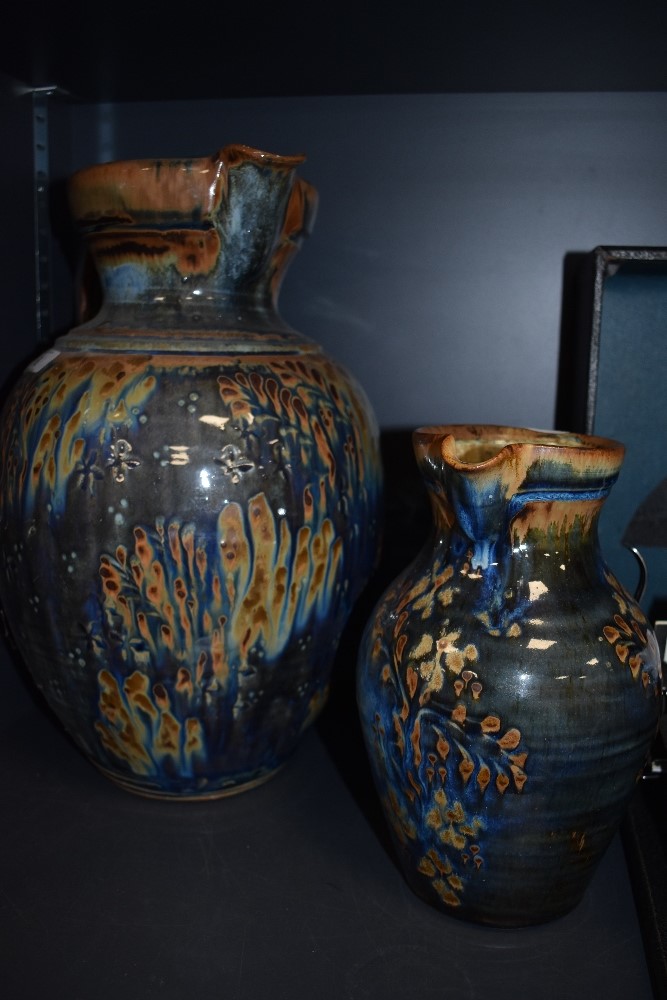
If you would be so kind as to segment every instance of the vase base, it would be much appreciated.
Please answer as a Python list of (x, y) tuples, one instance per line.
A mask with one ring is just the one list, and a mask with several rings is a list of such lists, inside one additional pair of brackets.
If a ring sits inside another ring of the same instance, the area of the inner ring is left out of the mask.
[(276, 776), (285, 767), (284, 763), (269, 771), (249, 780), (208, 791), (180, 793), (148, 788), (114, 773), (95, 762), (94, 766), (107, 778), (120, 788), (125, 791), (143, 798), (165, 801), (180, 802), (202, 802), (231, 797), (251, 790), (264, 784)]
[(529, 901), (506, 900), (506, 906), (502, 908), (469, 905), (455, 906), (444, 906), (431, 893), (425, 892), (408, 877), (406, 877), (407, 884), (417, 897), (439, 913), (463, 923), (502, 930), (519, 930), (551, 923), (566, 917), (580, 905), (587, 889), (588, 883), (557, 903), (552, 901), (547, 907), (543, 896), (538, 899), (537, 892), (533, 906)]

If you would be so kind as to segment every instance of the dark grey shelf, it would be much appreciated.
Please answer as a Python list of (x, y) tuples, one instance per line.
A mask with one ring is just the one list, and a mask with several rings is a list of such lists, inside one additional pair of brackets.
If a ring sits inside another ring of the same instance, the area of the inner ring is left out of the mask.
[(464, 4), (426, 2), (407, 7), (341, 3), (317, 6), (297, 0), (289, 5), (207, 5), (186, 7), (167, 2), (159, 7), (119, 2), (111, 8), (78, 0), (34, 0), (13, 10), (12, 31), (6, 31), (0, 69), (31, 86), (57, 85), (77, 99), (92, 101), (163, 100), (279, 96), (473, 92), (620, 91), (664, 90), (667, 85), (667, 68), (664, 57), (667, 34), (667, 6), (660, 0), (594, 0), (546, 5), (520, 0), (500, 5), (487, 0)]
[(411, 895), (388, 850), (350, 705), (347, 682), (287, 767), (272, 781), (252, 792), (206, 804), (161, 803), (130, 796), (99, 775), (80, 755), (34, 699), (7, 654), (2, 660), (3, 704), (0, 722), (0, 750), (4, 764), (4, 804), (0, 858), (0, 976), (6, 996), (19, 1000), (49, 995), (50, 1000), (140, 1000), (224, 996), (232, 1000), (317, 998), (324, 1000), (361, 1000), (403, 996), (514, 999), (520, 996), (559, 1000), (648, 1000), (652, 993), (621, 843), (616, 838), (578, 909), (555, 923), (511, 932), (473, 926), (438, 913)]

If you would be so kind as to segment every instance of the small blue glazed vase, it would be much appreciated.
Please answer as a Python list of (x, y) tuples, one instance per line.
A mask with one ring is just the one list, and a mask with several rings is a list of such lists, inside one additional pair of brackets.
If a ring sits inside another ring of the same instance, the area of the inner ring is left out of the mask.
[(263, 782), (283, 764), (326, 701), (333, 658), (343, 626), (377, 559), (381, 473), (376, 422), (364, 393), (354, 378), (280, 317), (276, 300), (286, 265), (314, 221), (315, 190), (295, 174), (304, 157), (285, 157), (230, 145), (212, 157), (190, 160), (130, 161), (93, 166), (75, 175), (70, 184), (72, 210), (99, 275), (103, 302), (93, 316), (89, 297), (83, 308), (87, 319), (27, 368), (5, 403), (0, 434), (0, 597), (19, 651), (52, 709), (89, 759), (123, 788), (150, 796), (179, 799), (217, 797)]
[(430, 542), (381, 598), (365, 631), (358, 666), (358, 705), (374, 778), (402, 868), (411, 887), (421, 897), (450, 915), (507, 928), (547, 921), (569, 911), (580, 900), (595, 867), (619, 825), (657, 729), (661, 688), (659, 649), (644, 614), (603, 563), (596, 535), (601, 507), (620, 470), (624, 448), (607, 439), (493, 426), (424, 427), (413, 434), (416, 457), (433, 505), (434, 527)]

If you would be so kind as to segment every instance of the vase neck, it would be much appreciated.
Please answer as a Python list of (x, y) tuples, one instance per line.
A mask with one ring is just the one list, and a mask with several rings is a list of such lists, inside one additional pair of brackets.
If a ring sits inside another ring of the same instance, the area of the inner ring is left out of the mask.
[[(198, 232), (181, 230), (177, 233), (144, 232), (131, 234), (108, 232), (90, 235), (87, 240), (89, 259), (88, 272), (84, 287), (91, 295), (82, 301), (81, 312), (85, 323), (96, 328), (147, 329), (154, 325), (164, 329), (204, 330), (217, 329), (291, 330), (278, 310), (278, 294), (281, 276), (265, 268), (252, 275), (237, 275), (214, 230)], [(91, 272), (91, 263), (97, 276), (97, 288)]]
[[(87, 256), (84, 269), (82, 315), (87, 332), (124, 331), (176, 330), (190, 332), (217, 330), (276, 332), (285, 335), (292, 331), (278, 313), (278, 292), (289, 261), (313, 223), (318, 198), (313, 188), (294, 174), (303, 157), (278, 157), (235, 145), (208, 159), (184, 161), (129, 161), (88, 168), (73, 177), (70, 187), (71, 208), (85, 239)], [(93, 268), (99, 280), (95, 287), (90, 279)]]

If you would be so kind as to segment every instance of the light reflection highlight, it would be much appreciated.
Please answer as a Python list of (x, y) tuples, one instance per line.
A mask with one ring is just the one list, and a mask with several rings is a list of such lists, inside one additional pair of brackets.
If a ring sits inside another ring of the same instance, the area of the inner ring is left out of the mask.
[(531, 638), (527, 644), (527, 648), (530, 649), (546, 650), (556, 644), (556, 640), (543, 639), (535, 638)]
[(537, 581), (529, 581), (529, 599), (532, 603), (544, 594), (548, 592), (548, 588), (544, 582), (535, 580)]
[(223, 417), (212, 414), (205, 414), (198, 417), (199, 421), (205, 424), (216, 427), (220, 430), (224, 430), (231, 417)]
[(180, 466), (188, 464), (190, 460), (189, 455), (189, 448), (185, 445), (173, 445), (168, 446), (171, 453), (170, 459), (169, 461), (171, 465)]

